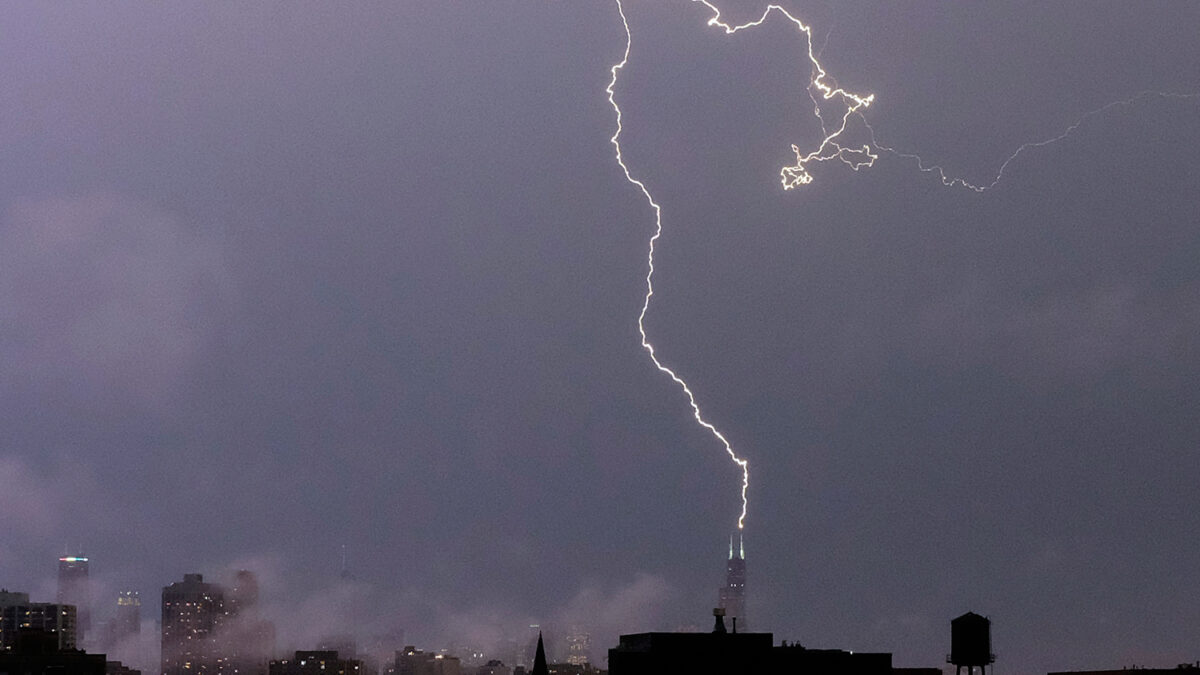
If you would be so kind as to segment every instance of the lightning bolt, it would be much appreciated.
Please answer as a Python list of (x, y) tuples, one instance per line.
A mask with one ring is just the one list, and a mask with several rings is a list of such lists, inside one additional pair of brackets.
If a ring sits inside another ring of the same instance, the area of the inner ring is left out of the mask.
[(1110, 102), (1083, 114), (1059, 134), (1042, 140), (1023, 143), (1002, 162), (992, 180), (985, 184), (974, 184), (958, 177), (950, 177), (940, 165), (927, 165), (918, 154), (902, 152), (878, 143), (875, 138), (875, 131), (869, 124), (865, 124), (870, 132), (872, 141), (879, 150), (900, 158), (912, 160), (919, 171), (926, 173), (936, 173), (942, 184), (948, 187), (961, 187), (977, 192), (983, 192), (994, 188), (1001, 182), (1009, 165), (1027, 150), (1045, 147), (1067, 139), (1092, 118), (1103, 114), (1114, 108), (1133, 106), (1145, 100), (1154, 99), (1194, 100), (1200, 98), (1200, 94), (1153, 91), (1146, 90), (1138, 93), (1128, 98)]
[[(781, 184), (785, 191), (812, 183), (809, 164), (837, 160), (855, 171), (871, 167), (884, 154), (913, 162), (920, 172), (935, 174), (944, 186), (983, 192), (998, 186), (1012, 163), (1025, 152), (1055, 144), (1068, 138), (1092, 118), (1118, 107), (1129, 107), (1151, 98), (1186, 100), (1197, 100), (1200, 94), (1153, 91), (1143, 91), (1128, 98), (1111, 102), (1083, 114), (1058, 134), (1043, 140), (1022, 143), (1002, 162), (990, 182), (974, 183), (948, 174), (940, 165), (928, 163), (915, 153), (901, 151), (880, 143), (864, 112), (874, 101), (874, 94), (856, 94), (839, 87), (826, 72), (814, 51), (812, 28), (779, 5), (770, 4), (756, 20), (734, 25), (723, 20), (721, 10), (709, 0), (689, 0), (705, 6), (712, 14), (706, 23), (730, 35), (763, 25), (774, 13), (789, 22), (804, 36), (811, 73), (806, 89), (813, 104), (813, 113), (820, 124), (823, 136), (814, 149), (806, 151), (794, 144), (795, 164), (780, 169)], [(649, 240), (645, 294), (637, 322), (642, 344), (657, 369), (671, 378), (685, 394), (696, 421), (720, 442), (729, 456), (742, 470), (741, 509), (737, 522), (739, 530), (745, 527), (749, 481), (748, 462), (737, 454), (728, 440), (713, 424), (704, 418), (694, 393), (685, 380), (661, 362), (647, 335), (644, 322), (653, 294), (654, 257), (656, 244), (663, 232), (662, 210), (643, 181), (636, 179), (623, 159), (620, 137), (622, 133), (622, 112), (614, 97), (619, 74), (628, 63), (632, 46), (632, 32), (621, 0), (615, 0), (625, 33), (625, 47), (621, 60), (611, 67), (611, 78), (605, 92), (616, 116), (616, 130), (610, 139), (615, 151), (615, 157), (628, 182), (640, 190), (654, 214), (654, 231)], [(855, 146), (844, 142), (843, 136), (852, 119), (858, 119), (867, 130), (870, 142)], [(845, 106), (833, 125), (828, 124), (822, 109), (822, 102), (836, 102)]]
[[(862, 110), (870, 106), (874, 99), (873, 94), (863, 96), (849, 92), (842, 88), (829, 84), (827, 74), (814, 52), (811, 26), (804, 23), (779, 5), (769, 5), (758, 19), (743, 24), (733, 25), (722, 20), (720, 9), (707, 0), (691, 0), (705, 5), (712, 13), (707, 25), (722, 28), (727, 35), (763, 25), (773, 12), (780, 14), (805, 36), (808, 57), (812, 74), (807, 89), (814, 106), (814, 114), (821, 124), (824, 136), (817, 148), (806, 153), (794, 144), (790, 146), (796, 157), (796, 164), (781, 168), (781, 181), (784, 189), (788, 190), (811, 183), (813, 178), (806, 165), (812, 162), (839, 160), (854, 170), (872, 166), (879, 156), (870, 146), (865, 144), (855, 148), (843, 146), (840, 140), (851, 118), (856, 115), (865, 123)], [(840, 122), (831, 132), (822, 114), (818, 96), (823, 100), (838, 99), (847, 106), (840, 117)]]
[(619, 72), (627, 65), (632, 45), (632, 35), (621, 0), (615, 0), (626, 35), (625, 49), (621, 61), (611, 67), (611, 79), (607, 88), (608, 100), (616, 114), (616, 129), (610, 140), (615, 150), (616, 161), (623, 171), (627, 181), (639, 189), (654, 213), (655, 230), (649, 241), (646, 279), (646, 291), (637, 321), (642, 345), (657, 369), (671, 378), (681, 389), (687, 398), (697, 423), (709, 431), (722, 445), (733, 462), (739, 466), (742, 472), (741, 499), (741, 510), (737, 522), (739, 530), (743, 528), (747, 510), (747, 492), (749, 484), (748, 461), (737, 455), (728, 439), (710, 422), (704, 418), (695, 395), (685, 380), (659, 360), (655, 348), (648, 338), (644, 322), (654, 290), (653, 283), (655, 246), (662, 233), (662, 210), (642, 181), (634, 177), (624, 161), (620, 141), (622, 130), (622, 112), (615, 99), (615, 89)]
[[(805, 38), (808, 58), (813, 73), (807, 88), (814, 105), (814, 114), (820, 122), (824, 136), (816, 149), (804, 154), (796, 144), (791, 146), (796, 156), (796, 164), (781, 169), (782, 184), (785, 190), (812, 183), (812, 177), (805, 166), (809, 163), (838, 159), (854, 170), (872, 166), (882, 153), (913, 161), (920, 172), (936, 174), (944, 186), (965, 188), (977, 192), (989, 191), (1001, 182), (1010, 164), (1026, 151), (1052, 145), (1068, 138), (1090, 119), (1118, 107), (1128, 107), (1152, 98), (1184, 100), (1196, 100), (1200, 94), (1156, 91), (1142, 91), (1128, 98), (1110, 102), (1083, 114), (1057, 135), (1038, 141), (1026, 142), (1016, 148), (1001, 164), (990, 182), (976, 184), (962, 178), (949, 176), (941, 165), (929, 165), (917, 154), (898, 150), (878, 143), (875, 130), (866, 118), (865, 111), (874, 100), (874, 95), (857, 95), (829, 84), (827, 74), (814, 53), (812, 29), (779, 5), (769, 5), (758, 19), (734, 26), (722, 20), (720, 9), (707, 0), (690, 0), (704, 5), (712, 14), (707, 25), (721, 28), (728, 35), (764, 24), (774, 11), (793, 24)], [(852, 116), (856, 117), (869, 132), (871, 143), (855, 147), (842, 146), (840, 140)], [(825, 100), (837, 98), (847, 105), (839, 125), (831, 131), (827, 128), (817, 97)]]

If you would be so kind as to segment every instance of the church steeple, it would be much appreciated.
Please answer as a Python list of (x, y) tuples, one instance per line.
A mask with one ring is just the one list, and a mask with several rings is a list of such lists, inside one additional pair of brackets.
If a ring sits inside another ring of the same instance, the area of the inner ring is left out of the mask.
[(536, 650), (534, 664), (530, 675), (549, 675), (548, 667), (545, 654), (542, 635), (540, 630)]

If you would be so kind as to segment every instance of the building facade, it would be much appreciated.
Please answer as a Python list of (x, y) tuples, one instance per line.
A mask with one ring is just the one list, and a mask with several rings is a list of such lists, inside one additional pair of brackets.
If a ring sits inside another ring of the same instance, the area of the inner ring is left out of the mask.
[(90, 603), (89, 558), (81, 555), (63, 556), (58, 559), (58, 581), (56, 603), (76, 606), (76, 640), (78, 644), (84, 644), (90, 633)]
[(140, 597), (138, 591), (120, 591), (117, 596), (116, 610), (112, 618), (104, 624), (99, 644), (104, 652), (110, 652), (140, 634), (141, 621), (140, 612)]
[(161, 644), (161, 671), (163, 675), (182, 675), (215, 674), (223, 672), (224, 660), (217, 647), (217, 632), (221, 627), (225, 614), (223, 589), (219, 585), (205, 583), (201, 574), (185, 574), (183, 581), (174, 583), (162, 589)]
[(43, 633), (52, 639), (56, 650), (74, 650), (77, 645), (77, 627), (76, 608), (71, 605), (52, 603), (37, 603), (31, 602), (27, 593), (10, 592), (6, 590), (0, 590), (0, 652), (10, 652), (15, 649), (21, 632), (34, 632)]
[(34, 674), (107, 675), (108, 668), (104, 655), (90, 654), (74, 649), (59, 649), (58, 644), (58, 637), (52, 633), (37, 629), (25, 629), (20, 631), (11, 650), (0, 651), (0, 673), (16, 675)]
[(396, 675), (461, 675), (461, 664), (458, 658), (437, 653), (424, 652), (411, 646), (407, 646), (402, 650), (396, 652), (394, 665), (390, 671)]
[(194, 675), (198, 673), (224, 675), (266, 675), (275, 646), (275, 625), (261, 617), (258, 610), (258, 584), (253, 573), (243, 570), (236, 573), (230, 586), (206, 582), (201, 574), (185, 574), (184, 580), (163, 588), (162, 601), (162, 675)]
[(327, 650), (317, 651), (296, 651), (292, 659), (271, 660), (269, 667), (269, 675), (358, 675), (363, 672), (363, 665), (361, 661), (356, 659), (341, 659), (337, 651)]
[(256, 574), (247, 570), (239, 570), (235, 574), (231, 583), (224, 593), (225, 607), (221, 630), (217, 640), (217, 647), (225, 657), (224, 673), (231, 675), (261, 675), (268, 672), (269, 664), (274, 653), (276, 637), (274, 624), (262, 617), (258, 608), (259, 590)]
[(590, 657), (591, 645), (590, 634), (577, 626), (572, 626), (569, 631), (566, 639), (567, 647), (566, 663), (573, 665), (583, 665), (590, 662)]

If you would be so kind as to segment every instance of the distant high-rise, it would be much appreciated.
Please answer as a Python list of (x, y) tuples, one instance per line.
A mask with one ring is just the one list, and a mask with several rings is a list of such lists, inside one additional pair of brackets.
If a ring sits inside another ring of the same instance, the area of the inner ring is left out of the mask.
[(732, 535), (730, 539), (729, 556), (727, 562), (725, 584), (719, 590), (718, 606), (725, 609), (725, 616), (731, 621), (729, 628), (735, 628), (739, 633), (749, 630), (745, 615), (745, 593), (746, 571), (744, 544), (741, 532), (736, 535), (737, 547), (734, 543), (735, 539)]
[(572, 626), (569, 631), (566, 639), (567, 645), (567, 654), (566, 663), (573, 665), (582, 665), (590, 662), (590, 635), (579, 626)]
[(10, 652), (16, 648), (23, 632), (34, 632), (45, 635), (47, 639), (53, 642), (53, 647), (58, 650), (71, 650), (77, 647), (77, 622), (76, 607), (68, 604), (36, 603), (30, 602), (28, 593), (10, 592), (0, 588), (0, 652)]
[(162, 589), (161, 674), (166, 675), (183, 675), (214, 674), (220, 672), (222, 659), (216, 647), (216, 634), (225, 616), (223, 589), (218, 585), (205, 583), (201, 574), (185, 574), (183, 582), (176, 582)]
[(226, 610), (230, 615), (242, 614), (254, 611), (258, 601), (259, 589), (256, 575), (248, 570), (238, 570), (234, 575), (233, 583), (226, 594)]
[(118, 593), (115, 615), (105, 624), (99, 646), (106, 652), (118, 649), (125, 642), (140, 633), (140, 597), (137, 591), (127, 590)]
[(275, 648), (275, 629), (273, 623), (262, 618), (258, 610), (259, 588), (256, 575), (248, 570), (240, 570), (235, 573), (232, 585), (224, 594), (225, 598), (224, 616), (221, 621), (224, 629), (219, 637), (217, 647), (225, 658), (227, 673), (260, 673), (266, 671)]
[(241, 570), (234, 575), (232, 586), (204, 582), (201, 574), (184, 574), (184, 580), (163, 588), (162, 603), (162, 671), (163, 675), (192, 675), (201, 674), (240, 675), (246, 673), (265, 673), (275, 647), (275, 626), (260, 616), (257, 607), (259, 591), (256, 577), (251, 571)]
[(117, 606), (114, 621), (119, 640), (140, 633), (140, 596), (138, 591), (126, 590), (118, 593)]
[(76, 639), (79, 644), (83, 644), (90, 628), (89, 558), (82, 555), (60, 557), (58, 561), (58, 584), (56, 602), (60, 604), (67, 604), (76, 606)]
[[(145, 658), (138, 638), (141, 629), (140, 598), (138, 591), (126, 590), (117, 594), (115, 611), (112, 617), (99, 627), (98, 637), (92, 639), (96, 648), (113, 659), (128, 661), (144, 661)], [(113, 670), (113, 673), (126, 672)]]

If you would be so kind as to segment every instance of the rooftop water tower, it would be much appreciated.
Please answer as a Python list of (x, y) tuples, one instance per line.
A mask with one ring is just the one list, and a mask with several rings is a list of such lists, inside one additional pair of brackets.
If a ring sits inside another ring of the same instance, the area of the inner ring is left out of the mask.
[(973, 675), (975, 666), (980, 669), (980, 675), (986, 675), (986, 667), (995, 662), (995, 655), (991, 653), (990, 642), (990, 620), (971, 611), (951, 621), (951, 651), (946, 660), (956, 666), (956, 675), (960, 675), (964, 665), (968, 670), (968, 675)]

